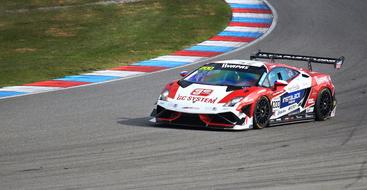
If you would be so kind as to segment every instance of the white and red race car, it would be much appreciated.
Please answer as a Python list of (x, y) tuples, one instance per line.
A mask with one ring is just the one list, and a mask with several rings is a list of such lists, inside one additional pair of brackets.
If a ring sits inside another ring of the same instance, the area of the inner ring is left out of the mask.
[[(323, 121), (335, 115), (336, 103), (334, 86), (329, 75), (312, 71), (311, 63), (333, 64), (336, 68), (340, 68), (344, 61), (344, 56), (339, 59), (263, 52), (259, 52), (255, 55), (251, 56), (251, 60), (228, 60), (205, 64), (192, 72), (181, 72), (182, 79), (171, 82), (167, 84), (161, 94), (151, 115), (151, 122), (158, 124), (168, 124), (190, 126), (201, 126), (206, 127), (239, 130), (255, 128), (260, 129), (270, 125), (274, 125), (304, 121), (315, 120)], [(298, 68), (284, 64), (269, 62), (255, 61), (259, 59), (283, 59), (303, 61), (307, 61), (309, 69)]]

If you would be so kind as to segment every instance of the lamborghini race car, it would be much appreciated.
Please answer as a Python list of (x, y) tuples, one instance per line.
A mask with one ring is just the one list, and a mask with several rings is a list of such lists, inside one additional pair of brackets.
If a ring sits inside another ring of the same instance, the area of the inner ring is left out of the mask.
[[(330, 58), (261, 52), (251, 56), (250, 60), (228, 60), (209, 63), (202, 66), (190, 73), (186, 72), (181, 72), (182, 79), (171, 82), (165, 86), (159, 97), (151, 116), (151, 122), (158, 124), (166, 124), (190, 126), (197, 126), (237, 130), (249, 129), (253, 128), (260, 129), (270, 125), (275, 125), (305, 121), (317, 120), (321, 121), (335, 116), (336, 102), (334, 86), (329, 75), (312, 71), (312, 63), (332, 64), (339, 69), (344, 61), (344, 57), (338, 58)], [(274, 63), (275, 58), (308, 62), (308, 69), (294, 67), (286, 64)], [(271, 62), (258, 61), (257, 59), (271, 59)]]

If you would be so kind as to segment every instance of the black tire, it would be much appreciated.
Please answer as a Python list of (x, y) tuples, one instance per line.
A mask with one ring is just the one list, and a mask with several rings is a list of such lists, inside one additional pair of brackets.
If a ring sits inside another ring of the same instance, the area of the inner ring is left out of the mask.
[(259, 99), (256, 103), (253, 115), (253, 128), (256, 129), (261, 129), (268, 126), (269, 124), (269, 120), (271, 116), (271, 112), (272, 112), (270, 103), (268, 99), (264, 96), (260, 98)]
[(318, 97), (316, 101), (315, 108), (315, 117), (316, 121), (323, 121), (329, 118), (333, 108), (333, 99), (331, 93), (329, 89), (325, 88), (319, 92)]

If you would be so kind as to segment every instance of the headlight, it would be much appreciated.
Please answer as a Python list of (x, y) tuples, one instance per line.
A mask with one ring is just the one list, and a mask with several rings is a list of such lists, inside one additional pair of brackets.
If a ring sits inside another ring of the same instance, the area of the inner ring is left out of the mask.
[(167, 90), (165, 90), (160, 94), (159, 99), (159, 100), (166, 101), (167, 101), (167, 98), (169, 94), (169, 91)]
[(226, 107), (233, 107), (234, 106), (241, 101), (244, 97), (240, 96), (241, 97), (237, 97), (233, 99), (225, 104), (223, 105)]

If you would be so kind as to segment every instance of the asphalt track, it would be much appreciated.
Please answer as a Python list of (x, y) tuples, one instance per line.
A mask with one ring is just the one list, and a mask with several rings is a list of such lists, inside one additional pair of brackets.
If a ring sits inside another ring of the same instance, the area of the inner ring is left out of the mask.
[[(248, 58), (249, 54), (258, 48), (270, 51), (330, 56), (344, 55), (347, 59), (342, 71), (336, 72), (329, 68), (315, 66), (315, 70), (331, 72), (337, 91), (338, 105), (336, 118), (323, 122), (315, 122), (274, 127), (261, 130), (253, 130), (241, 132), (231, 132), (150, 126), (147, 120), (153, 104), (165, 82), (178, 77), (179, 69), (98, 85), (0, 100), (0, 189), (181, 189), (367, 189), (367, 74), (367, 31), (367, 2), (363, 0), (346, 1), (342, 0), (271, 0), (270, 2), (278, 12), (278, 24), (274, 31), (262, 41), (242, 51), (226, 56), (226, 58)], [(196, 66), (188, 66), (187, 71)]]

